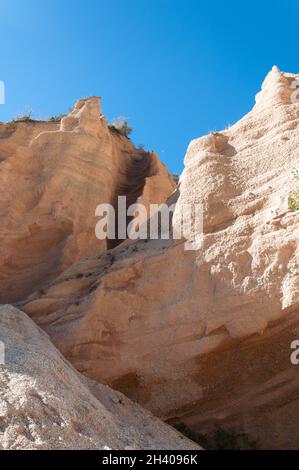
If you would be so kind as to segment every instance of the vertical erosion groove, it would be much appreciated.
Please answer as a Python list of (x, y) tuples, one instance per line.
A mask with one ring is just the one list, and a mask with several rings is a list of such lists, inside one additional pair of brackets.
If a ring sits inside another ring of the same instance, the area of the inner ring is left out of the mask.
[[(117, 238), (118, 230), (118, 196), (126, 196), (126, 211), (130, 205), (134, 204), (143, 193), (144, 187), (146, 182), (146, 178), (156, 175), (158, 172), (158, 167), (156, 159), (153, 153), (149, 153), (142, 150), (139, 150), (136, 154), (132, 155), (129, 160), (124, 171), (121, 173), (119, 182), (116, 188), (116, 191), (114, 199), (112, 203), (115, 209), (115, 215), (116, 219), (115, 223), (116, 235), (116, 239), (107, 239), (107, 248), (111, 249), (119, 245), (123, 240)], [(133, 217), (128, 217), (126, 213), (126, 225), (127, 227)]]

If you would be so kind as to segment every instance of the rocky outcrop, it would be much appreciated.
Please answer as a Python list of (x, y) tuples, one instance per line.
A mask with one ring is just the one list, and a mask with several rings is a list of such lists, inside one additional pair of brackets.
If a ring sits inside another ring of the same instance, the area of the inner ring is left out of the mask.
[(76, 263), (47, 287), (42, 295), (34, 294), (23, 305), (24, 310), (50, 335), (56, 345), (77, 369), (93, 379), (112, 385), (165, 419), (178, 419), (199, 432), (209, 434), (215, 426), (234, 427), (256, 438), (260, 447), (281, 448), (298, 447), (299, 435), (296, 424), (298, 409), (298, 371), (290, 362), (290, 342), (299, 336), (299, 320), (298, 217), (288, 209), (288, 197), (294, 186), (292, 170), (299, 167), (298, 146), (299, 106), (292, 101), (294, 75), (284, 73), (274, 68), (266, 78), (253, 110), (232, 127), (191, 142), (185, 158), (185, 169), (180, 179), (174, 223), (175, 230), (180, 226), (179, 214), (184, 204), (202, 203), (204, 210), (204, 230), (202, 247), (186, 252), (183, 240), (155, 240), (124, 243), (110, 252)]
[(1, 306), (0, 311), (0, 339), (5, 345), (5, 363), (0, 365), (0, 449), (163, 449), (200, 449), (197, 445), (187, 439), (118, 392), (113, 391), (108, 387), (89, 380), (74, 370), (53, 346), (46, 334), (39, 329), (24, 313), (10, 306)]
[[(95, 211), (98, 204), (105, 203), (115, 204), (119, 188), (125, 187), (128, 192), (142, 198), (145, 204), (152, 202), (161, 203), (171, 194), (175, 186), (167, 170), (155, 154), (147, 154), (141, 150), (137, 150), (127, 138), (109, 128), (104, 116), (100, 114), (100, 101), (96, 96), (77, 102), (72, 112), (59, 122), (15, 122), (0, 125), (0, 210), (1, 216), (0, 239), (0, 302), (14, 302), (23, 298), (53, 279), (75, 261), (104, 251), (107, 247), (107, 240), (98, 240), (95, 235), (96, 218)], [(131, 168), (138, 162), (147, 160), (153, 163), (144, 165), (148, 172), (143, 172), (139, 178), (131, 179)]]

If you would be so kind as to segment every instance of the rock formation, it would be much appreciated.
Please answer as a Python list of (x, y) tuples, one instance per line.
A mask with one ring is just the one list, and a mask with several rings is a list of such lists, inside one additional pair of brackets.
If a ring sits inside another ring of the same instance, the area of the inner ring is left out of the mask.
[[(105, 117), (101, 115), (99, 98), (94, 97), (78, 101), (71, 113), (59, 122), (15, 122), (0, 125), (0, 211), (1, 217), (0, 240), (0, 302), (14, 302), (23, 298), (55, 277), (77, 260), (97, 254), (107, 248), (106, 240), (98, 240), (94, 234), (96, 222), (95, 211), (99, 203), (114, 203), (120, 187), (135, 197), (142, 196), (145, 204), (163, 202), (171, 193), (175, 186), (165, 167), (155, 154), (151, 155), (135, 148), (130, 140), (108, 127)], [(138, 178), (132, 179), (131, 172), (139, 161), (149, 160), (152, 164), (143, 164), (144, 171)]]
[(252, 111), (229, 129), (192, 141), (185, 156), (185, 170), (181, 176), (173, 227), (180, 224), (177, 215), (184, 204), (204, 203), (204, 231), (202, 247), (195, 251), (185, 251), (183, 240), (154, 240), (124, 243), (111, 251), (76, 263), (47, 287), (42, 295), (34, 294), (23, 305), (24, 310), (49, 334), (55, 344), (79, 371), (97, 381), (102, 381), (123, 392), (163, 418), (183, 421), (191, 428), (209, 436), (215, 426), (234, 427), (256, 438), (261, 447), (286, 448), (298, 446), (299, 434), (296, 427), (298, 372), (290, 362), (290, 343), (299, 333), (298, 217), (288, 209), (288, 197), (295, 183), (291, 171), (299, 166), (298, 147), (299, 106), (290, 99), (293, 93), (292, 82), (297, 76), (281, 72), (275, 67), (266, 78)]
[(0, 449), (163, 449), (199, 449), (198, 445), (187, 439), (118, 392), (112, 391), (109, 387), (98, 384), (86, 378), (73, 369), (54, 347), (45, 333), (40, 330), (24, 313), (10, 306), (1, 306), (0, 311), (0, 339), (5, 343), (5, 364), (0, 364)]
[[(111, 136), (104, 119), (96, 117), (94, 100), (79, 102), (73, 113), (62, 121), (60, 128), (28, 138), (29, 146), (9, 152), (0, 173), (4, 190), (4, 221), (2, 255), (3, 298), (11, 301), (8, 282), (13, 282), (19, 292), (13, 299), (48, 334), (55, 345), (80, 373), (96, 381), (105, 383), (122, 392), (165, 420), (184, 422), (191, 429), (210, 436), (217, 427), (245, 432), (263, 448), (298, 448), (299, 434), (297, 427), (299, 374), (290, 361), (290, 343), (299, 337), (299, 317), (298, 216), (288, 208), (288, 198), (296, 183), (291, 172), (299, 166), (299, 107), (294, 97), (294, 82), (299, 76), (281, 72), (274, 67), (264, 82), (253, 109), (236, 124), (222, 131), (191, 141), (185, 159), (185, 166), (178, 189), (167, 202), (177, 201), (172, 226), (177, 232), (181, 225), (180, 215), (185, 205), (203, 204), (203, 243), (194, 250), (186, 250), (185, 240), (151, 240), (127, 241), (108, 251), (94, 239), (94, 219), (86, 217), (82, 226), (81, 214), (86, 214), (100, 200), (111, 201), (113, 190), (103, 183), (114, 181), (113, 187), (132, 189), (129, 184), (119, 183), (119, 175), (130, 175), (118, 168), (125, 159), (118, 156), (129, 143), (119, 136)], [(173, 188), (165, 169), (148, 180), (142, 194), (151, 203), (158, 192), (161, 203), (164, 181), (168, 182), (163, 197), (167, 199)], [(12, 182), (26, 167), (22, 159), (27, 162), (29, 179), (18, 199), (13, 193)], [(39, 183), (44, 189), (41, 203), (36, 191), (28, 191), (38, 175), (43, 175)], [(102, 159), (92, 158), (92, 173), (82, 170), (83, 161), (98, 153)], [(27, 232), (26, 242), (9, 230), (18, 226)], [(33, 292), (36, 279), (42, 272), (43, 290)], [(36, 210), (50, 207), (54, 212), (43, 219)], [(95, 190), (94, 175), (103, 182), (99, 193)], [(80, 195), (88, 183), (91, 189), (81, 202)], [(22, 224), (17, 206), (21, 201), (24, 206)], [(59, 188), (56, 207), (53, 203), (54, 188)], [(53, 215), (58, 214), (59, 224), (52, 226)], [(72, 217), (63, 217), (64, 210), (71, 211)], [(32, 226), (38, 220), (40, 231)]]

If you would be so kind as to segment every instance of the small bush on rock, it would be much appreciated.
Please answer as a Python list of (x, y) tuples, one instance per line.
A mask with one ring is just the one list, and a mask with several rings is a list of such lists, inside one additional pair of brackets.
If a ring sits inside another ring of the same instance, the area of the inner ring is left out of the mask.
[[(299, 211), (299, 189), (298, 189), (292, 193), (289, 198), (289, 207), (294, 211)], [(295, 170), (297, 171), (294, 171), (294, 176), (297, 181), (299, 181), (299, 170)]]
[(207, 450), (253, 450), (257, 448), (257, 442), (250, 439), (248, 435), (244, 433), (233, 430), (227, 430), (220, 428), (215, 428), (214, 432), (209, 436), (209, 437), (200, 433), (196, 432), (192, 430), (182, 422), (172, 423), (172, 426), (188, 438), (192, 440)]
[(119, 117), (113, 121), (110, 125), (110, 129), (111, 128), (119, 133), (124, 136), (128, 138), (129, 138), (129, 136), (132, 132), (133, 128), (128, 125), (127, 118), (123, 117)]
[(30, 113), (22, 115), (17, 115), (13, 120), (13, 122), (32, 122), (33, 120), (32, 116), (32, 112), (28, 112)]
[(67, 114), (61, 113), (62, 114), (52, 116), (48, 118), (48, 121), (55, 122), (61, 121), (63, 117), (64, 118), (66, 115), (67, 117)]

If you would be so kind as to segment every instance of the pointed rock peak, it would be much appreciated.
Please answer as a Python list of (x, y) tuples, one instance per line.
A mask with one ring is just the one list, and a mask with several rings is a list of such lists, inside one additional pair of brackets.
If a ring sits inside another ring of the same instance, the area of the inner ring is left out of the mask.
[(75, 104), (73, 112), (76, 111), (78, 111), (85, 107), (88, 108), (92, 108), (97, 109), (97, 112), (100, 112), (101, 104), (101, 98), (98, 96), (91, 96), (91, 97), (80, 99)]
[(72, 131), (78, 128), (82, 129), (89, 133), (93, 133), (97, 131), (100, 119), (101, 113), (101, 101), (100, 97), (94, 96), (82, 99), (77, 101), (73, 109), (69, 115), (62, 119), (61, 124), (61, 131)]
[(266, 77), (262, 85), (261, 90), (256, 96), (256, 104), (255, 108), (271, 107), (283, 104), (287, 104), (290, 103), (290, 97), (292, 90), (291, 90), (289, 77), (283, 72), (275, 65), (274, 65)]

